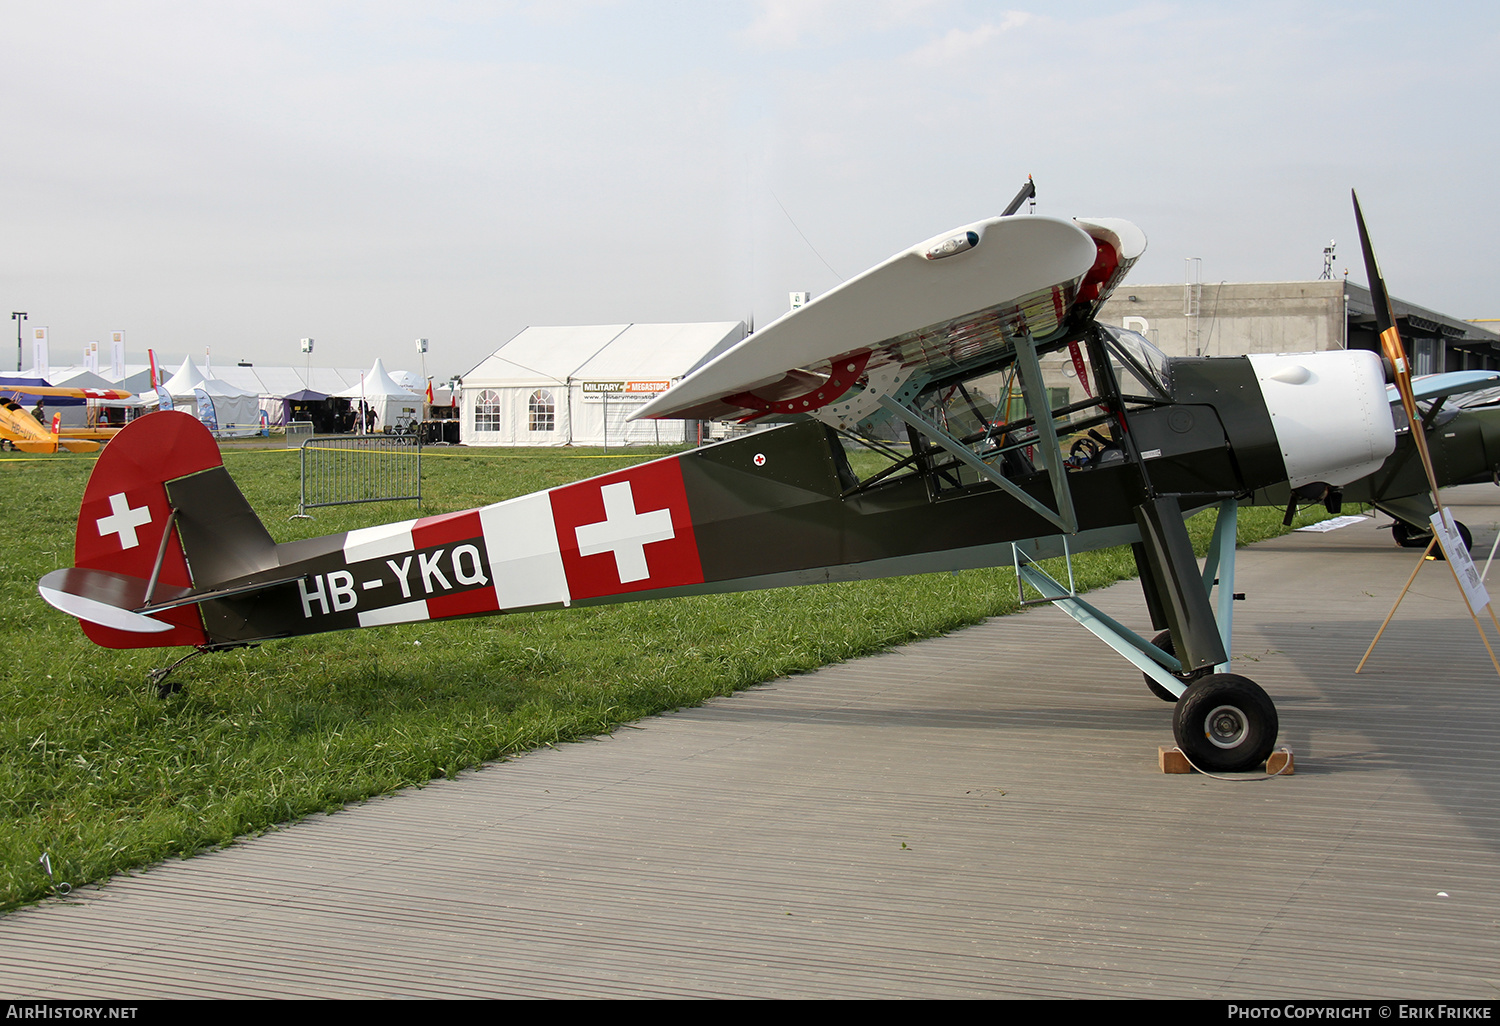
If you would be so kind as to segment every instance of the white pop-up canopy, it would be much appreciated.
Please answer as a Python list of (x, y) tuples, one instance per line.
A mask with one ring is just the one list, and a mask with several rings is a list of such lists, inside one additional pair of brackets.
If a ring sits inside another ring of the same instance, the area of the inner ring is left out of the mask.
[[(413, 418), (420, 416), (420, 398), (424, 392), (416, 373), (380, 371), (398, 390), (385, 394), (390, 385), (371, 369), (359, 369), (277, 365), (249, 366), (242, 364), (223, 366), (210, 375), (189, 357), (181, 360), (175, 371), (165, 364), (159, 366), (163, 383), (177, 407), (196, 414), (195, 390), (211, 382), (208, 392), (214, 400), (217, 413), (221, 406), (228, 416), (218, 418), (221, 424), (258, 428), (259, 417), (233, 400), (256, 395), (259, 409), (267, 414), (271, 425), (283, 425), (288, 417), (285, 398), (308, 389), (327, 395), (350, 391), (354, 402), (358, 402), (358, 387), (362, 376), (372, 382), (368, 391), (382, 393), (372, 404), (384, 422), (387, 416), (393, 425), (406, 410), (413, 410)], [(156, 407), (156, 401), (149, 384), (149, 365), (127, 363), (125, 379), (118, 381), (79, 366), (49, 368), (48, 383), (93, 388), (121, 388), (132, 393), (134, 399), (103, 402), (93, 401), (90, 405)], [(82, 402), (75, 406), (61, 407), (64, 427), (84, 427), (88, 410)], [(46, 403), (48, 411), (62, 404)]]
[(377, 358), (372, 368), (358, 384), (333, 394), (338, 397), (358, 401), (363, 400), (375, 411), (377, 418), (376, 429), (392, 428), (407, 418), (414, 422), (421, 420), (423, 396), (405, 388), (392, 379), (384, 369), (382, 361)]
[(190, 358), (184, 358), (183, 363), (175, 373), (162, 384), (175, 400), (180, 397), (184, 399), (190, 399), (195, 388), (201, 387), (207, 379)]
[(221, 435), (252, 434), (260, 429), (260, 410), (257, 396), (228, 382), (206, 377), (189, 358), (185, 358), (181, 367), (163, 385), (172, 397), (175, 408), (200, 416), (198, 393), (202, 392), (208, 396), (213, 405), (218, 431)]

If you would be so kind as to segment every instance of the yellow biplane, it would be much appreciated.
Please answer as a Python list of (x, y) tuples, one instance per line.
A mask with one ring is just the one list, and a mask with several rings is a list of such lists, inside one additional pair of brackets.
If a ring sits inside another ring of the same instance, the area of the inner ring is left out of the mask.
[(112, 389), (72, 388), (59, 388), (44, 386), (4, 385), (0, 392), (0, 441), (10, 448), (30, 453), (54, 453), (62, 449), (73, 452), (90, 452), (99, 450), (99, 443), (112, 437), (119, 428), (87, 429), (60, 429), (60, 414), (54, 414), (50, 430), (17, 401), (20, 396), (77, 398), (103, 400), (129, 399), (132, 393)]

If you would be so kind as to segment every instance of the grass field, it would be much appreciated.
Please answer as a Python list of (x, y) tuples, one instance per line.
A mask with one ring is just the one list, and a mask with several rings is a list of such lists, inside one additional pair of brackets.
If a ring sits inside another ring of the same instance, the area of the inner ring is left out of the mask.
[[(177, 673), (186, 691), (161, 700), (144, 677), (182, 652), (105, 650), (85, 640), (75, 620), (49, 609), (37, 596), (35, 581), (48, 571), (70, 564), (76, 512), (92, 459), (65, 455), (0, 460), (7, 501), (0, 545), (0, 642), (8, 656), (0, 680), (4, 716), (0, 750), (0, 910), (39, 899), (51, 889), (38, 858), (47, 852), (56, 878), (77, 885), (174, 856), (188, 855), (287, 821), (422, 782), (527, 749), (595, 736), (629, 721), (948, 630), (1016, 609), (1013, 571), (1000, 569), (403, 626), (309, 637), (195, 659)], [(423, 515), (459, 510), (627, 466), (666, 450), (428, 450)], [(415, 504), (371, 504), (318, 510), (312, 520), (296, 520), (298, 457), (292, 450), (226, 449), (224, 461), (278, 542), (413, 517)], [(1081, 590), (1135, 575), (1129, 550), (1112, 550), (1074, 560)], [(1241, 542), (1282, 533), (1279, 510), (1243, 511)], [(1201, 547), (1212, 528), (1211, 515), (1190, 524)], [(1140, 686), (1136, 673), (1121, 663), (1121, 686)]]

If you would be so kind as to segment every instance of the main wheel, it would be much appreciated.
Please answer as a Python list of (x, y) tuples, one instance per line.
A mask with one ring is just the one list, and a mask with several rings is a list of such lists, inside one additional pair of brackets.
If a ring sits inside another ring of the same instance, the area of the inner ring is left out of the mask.
[[(1426, 547), (1432, 539), (1432, 531), (1424, 531), (1398, 520), (1392, 523), (1392, 535), (1399, 547)], [(1464, 522), (1454, 521), (1455, 525), (1466, 550), (1472, 549), (1472, 533)], [(1434, 546), (1433, 557), (1439, 560), (1446, 558), (1440, 546)]]
[(1196, 767), (1209, 772), (1235, 772), (1253, 769), (1263, 763), (1273, 750), (1279, 729), (1278, 715), (1269, 696), (1254, 682), (1242, 676), (1225, 673), (1206, 676), (1191, 685), (1174, 709), (1173, 730), (1178, 745)]
[[(1472, 534), (1468, 528), (1464, 523), (1455, 520), (1454, 523), (1465, 550), (1468, 551), (1472, 549)], [(1436, 546), (1434, 551), (1437, 559), (1444, 559), (1445, 557), (1440, 546)]]
[(1410, 548), (1415, 547), (1425, 547), (1431, 539), (1431, 533), (1418, 528), (1396, 519), (1392, 524), (1391, 531), (1395, 543), (1400, 547)]
[[(1148, 674), (1143, 673), (1146, 684), (1151, 693), (1163, 701), (1175, 703), (1180, 699)], [(1181, 672), (1173, 672), (1173, 676), (1187, 686), (1213, 672), (1213, 667), (1202, 667), (1196, 670)], [(1164, 631), (1152, 638), (1152, 644), (1169, 654), (1176, 655), (1170, 631)]]

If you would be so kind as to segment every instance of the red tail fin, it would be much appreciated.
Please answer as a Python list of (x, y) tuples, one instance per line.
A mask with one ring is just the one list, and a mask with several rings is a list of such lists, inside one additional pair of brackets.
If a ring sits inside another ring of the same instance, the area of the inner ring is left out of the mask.
[[(185, 413), (166, 411), (142, 417), (121, 430), (103, 451), (88, 482), (81, 506), (75, 542), (76, 567), (109, 571), (147, 581), (152, 575), (171, 512), (165, 482), (223, 465), (216, 442), (195, 418)], [(207, 639), (198, 606), (185, 606), (160, 613), (158, 619), (176, 625), (165, 633), (134, 633), (83, 621), (84, 634), (102, 646), (116, 648), (153, 647), (205, 644)], [(191, 587), (193, 582), (175, 529), (166, 544), (158, 579), (161, 585)]]

